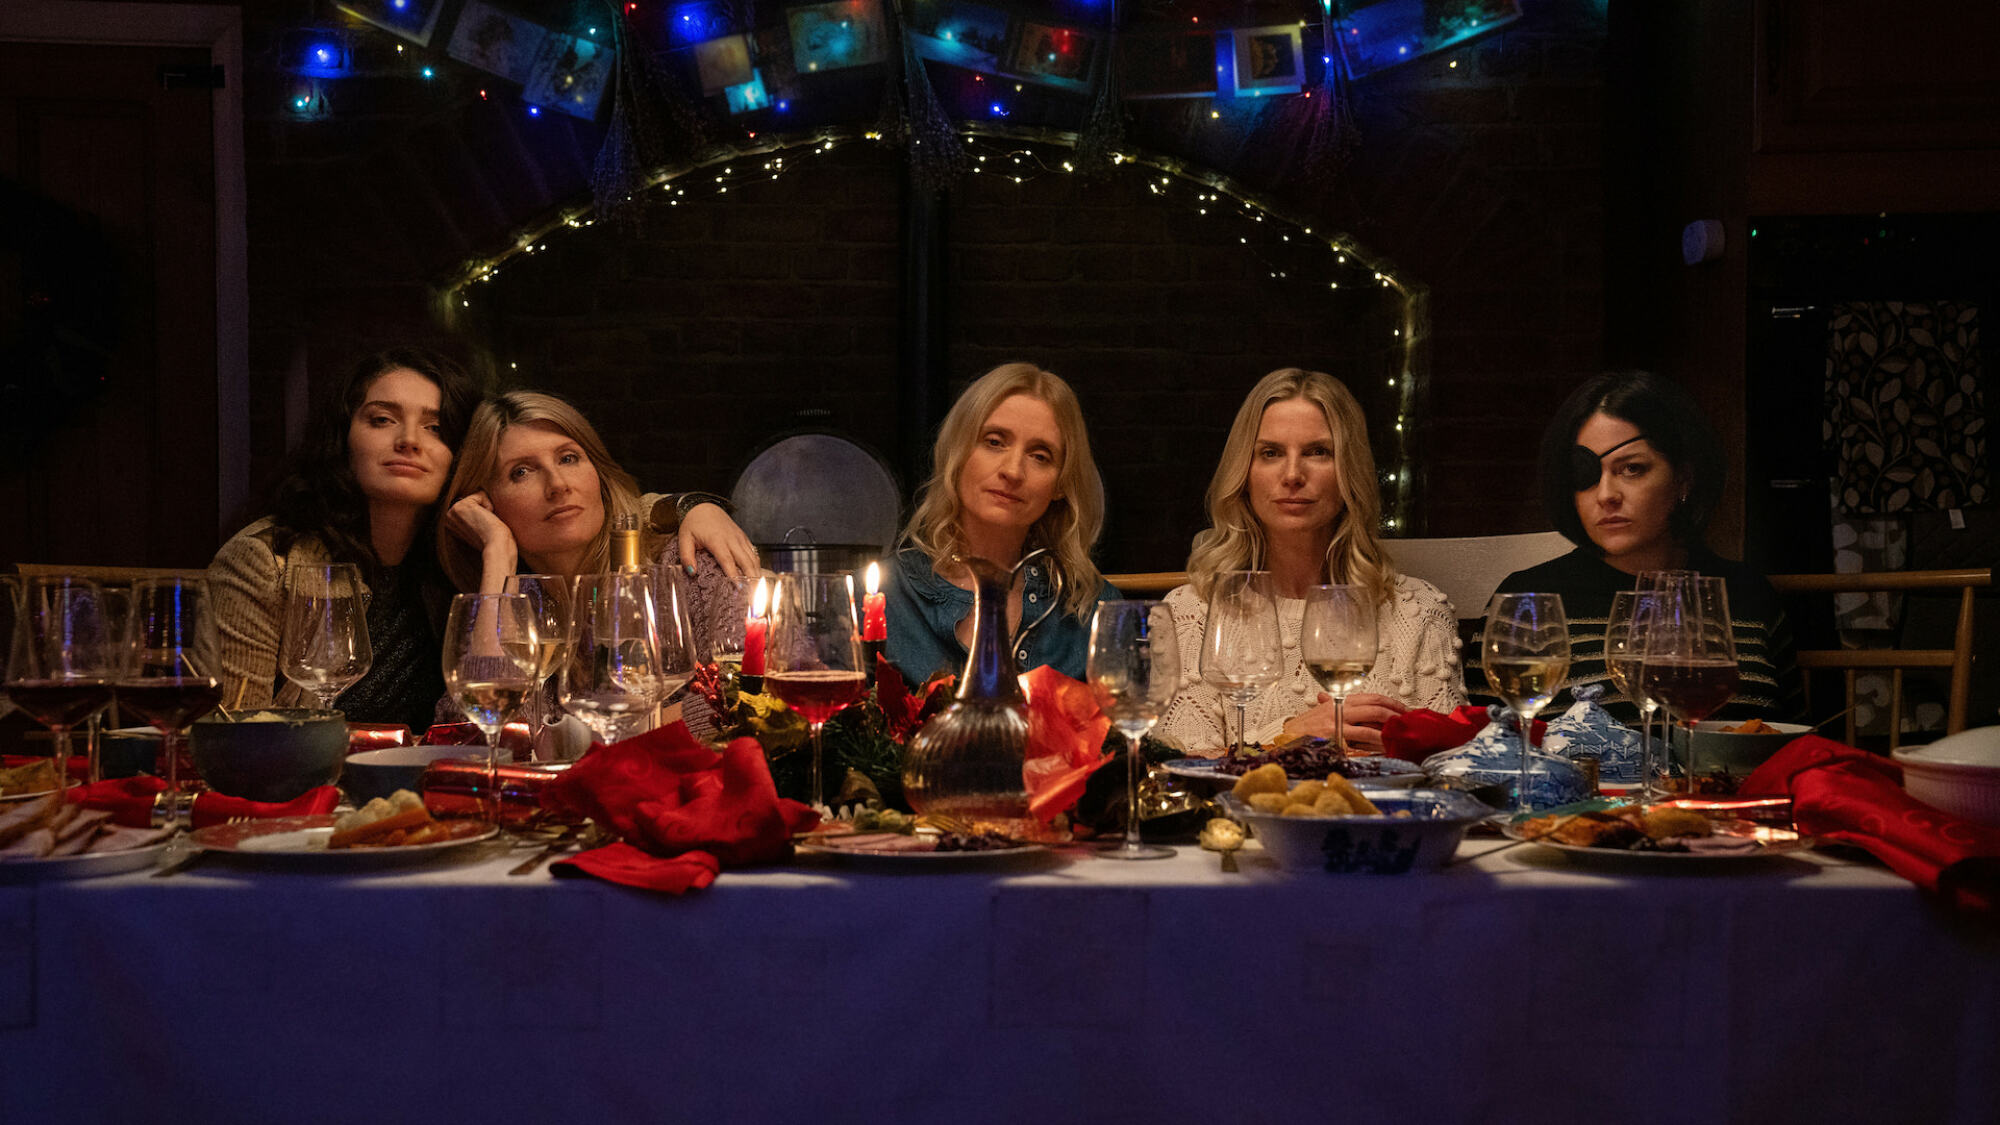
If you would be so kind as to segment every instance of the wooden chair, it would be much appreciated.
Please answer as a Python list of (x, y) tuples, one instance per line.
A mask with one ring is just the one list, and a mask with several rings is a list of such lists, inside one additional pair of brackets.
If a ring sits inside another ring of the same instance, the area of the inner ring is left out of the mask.
[[(1385, 544), (1399, 571), (1435, 584), (1450, 600), (1460, 620), (1479, 620), (1498, 585), (1508, 574), (1548, 561), (1572, 549), (1572, 544), (1558, 532), (1549, 532), (1473, 537), (1384, 539)], [(1158, 596), (1188, 581), (1185, 572), (1152, 572), (1106, 575), (1107, 579), (1127, 595)]]
[[(1959, 590), (1959, 604), (1951, 649), (1801, 649), (1795, 656), (1801, 670), (1829, 669), (1843, 672), (1846, 708), (1845, 741), (1852, 746), (1856, 740), (1855, 708), (1857, 671), (1886, 670), (1891, 672), (1891, 699), (1889, 719), (1889, 746), (1893, 751), (1899, 744), (1903, 713), (1903, 680), (1906, 669), (1948, 668), (1949, 680), (1946, 734), (1956, 733), (1966, 728), (1973, 656), (1975, 590), (1992, 586), (1992, 568), (1860, 573), (1771, 575), (1769, 580), (1780, 593), (1825, 595), (1887, 591)], [(1810, 706), (1810, 676), (1807, 685)]]

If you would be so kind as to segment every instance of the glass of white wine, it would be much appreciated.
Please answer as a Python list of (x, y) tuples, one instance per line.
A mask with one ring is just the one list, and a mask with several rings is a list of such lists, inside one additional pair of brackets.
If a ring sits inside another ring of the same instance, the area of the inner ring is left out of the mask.
[(552, 706), (547, 682), (559, 669), (566, 650), (574, 580), (568, 576), (547, 574), (520, 574), (506, 577), (502, 592), (520, 594), (527, 598), (536, 623), (537, 653), (536, 685), (524, 702), (522, 713), (528, 728), (530, 756), (538, 760), (543, 759), (542, 736)]
[(1265, 688), (1283, 677), (1282, 637), (1268, 571), (1231, 571), (1218, 573), (1210, 596), (1200, 658), (1200, 676), (1236, 704), (1237, 730), (1234, 753), (1242, 753), (1247, 742), (1247, 706)]
[(1646, 693), (1642, 678), (1644, 631), (1658, 599), (1650, 592), (1636, 590), (1616, 592), (1608, 613), (1604, 649), (1607, 671), (1618, 690), (1637, 707), (1640, 715), (1642, 740), (1638, 796), (1644, 800), (1655, 800), (1666, 793), (1658, 781), (1658, 775), (1665, 772), (1659, 765), (1651, 735), (1654, 714), (1660, 705)]
[(1302, 620), (1301, 655), (1307, 669), (1333, 699), (1336, 749), (1344, 755), (1344, 703), (1346, 696), (1361, 685), (1373, 668), (1377, 653), (1377, 615), (1364, 587), (1350, 585), (1321, 585), (1308, 588)]
[(366, 675), (373, 662), (367, 627), (365, 589), (359, 568), (351, 563), (295, 564), (288, 568), (280, 670), (291, 680), (316, 698), (322, 710), (332, 710), (339, 695)]
[(1529, 811), (1531, 732), (1533, 718), (1563, 686), (1570, 662), (1570, 648), (1567, 624), (1560, 595), (1541, 593), (1496, 594), (1489, 607), (1482, 645), (1485, 671), (1494, 693), (1506, 702), (1518, 719), (1521, 738), (1521, 774), (1517, 787), (1515, 808), (1518, 813)]
[(453, 600), (447, 621), (442, 663), (447, 689), (487, 738), (488, 790), (497, 817), (500, 733), (508, 719), (519, 713), (524, 698), (535, 687), (540, 658), (536, 621), (528, 598), (521, 594), (472, 594), (459, 594)]

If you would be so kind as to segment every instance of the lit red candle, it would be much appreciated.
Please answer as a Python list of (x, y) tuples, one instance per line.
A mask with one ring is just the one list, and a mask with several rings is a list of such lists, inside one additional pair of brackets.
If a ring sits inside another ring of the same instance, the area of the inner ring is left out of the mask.
[(886, 595), (879, 592), (880, 578), (880, 563), (870, 562), (866, 572), (866, 593), (864, 599), (864, 619), (861, 638), (864, 642), (875, 641), (886, 641)]
[(756, 586), (746, 622), (745, 640), (741, 671), (745, 676), (761, 676), (765, 674), (768, 621), (766, 616), (769, 600), (769, 591), (767, 581), (760, 578)]

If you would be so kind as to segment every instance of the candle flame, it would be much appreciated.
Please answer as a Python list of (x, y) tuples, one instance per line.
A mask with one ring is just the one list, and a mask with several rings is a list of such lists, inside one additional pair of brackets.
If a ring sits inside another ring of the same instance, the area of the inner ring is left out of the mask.
[(762, 618), (766, 615), (770, 594), (767, 579), (760, 577), (754, 590), (751, 609), (751, 617)]
[(870, 595), (876, 594), (879, 590), (880, 584), (880, 568), (878, 562), (871, 562), (868, 566), (865, 573), (865, 583), (866, 593)]

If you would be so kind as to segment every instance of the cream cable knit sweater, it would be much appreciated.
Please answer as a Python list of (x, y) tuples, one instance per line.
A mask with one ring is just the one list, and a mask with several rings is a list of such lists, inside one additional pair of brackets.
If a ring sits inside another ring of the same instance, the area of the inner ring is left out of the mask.
[[(1394, 597), (1380, 608), (1378, 619), (1378, 656), (1374, 669), (1358, 690), (1392, 697), (1411, 707), (1446, 712), (1466, 702), (1456, 621), (1451, 605), (1433, 585), (1407, 576), (1399, 576)], [(1234, 704), (1200, 678), (1200, 654), (1208, 609), (1189, 584), (1172, 590), (1165, 599), (1175, 622), (1183, 684), (1157, 727), (1157, 736), (1193, 754), (1214, 756), (1226, 748), (1235, 723)], [(1305, 667), (1298, 649), (1305, 601), (1279, 598), (1278, 609), (1287, 675), (1255, 697), (1246, 711), (1249, 739), (1268, 744), (1278, 739), (1285, 721), (1315, 705), (1320, 688)]]

